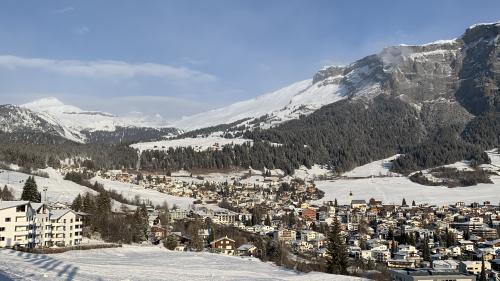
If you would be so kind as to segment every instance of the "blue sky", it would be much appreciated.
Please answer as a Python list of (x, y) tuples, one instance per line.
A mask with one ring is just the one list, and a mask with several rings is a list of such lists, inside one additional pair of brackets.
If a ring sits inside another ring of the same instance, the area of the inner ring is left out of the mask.
[(170, 119), (217, 107), (263, 94), (296, 81), (309, 78), (324, 65), (349, 63), (366, 55), (377, 52), (385, 46), (397, 44), (416, 44), (457, 37), (472, 23), (500, 21), (500, 1), (367, 1), (296, 1), (292, 0), (134, 1), (119, 0), (111, 1), (30, 1), (2, 0), (0, 6), (0, 103), (22, 103), (46, 96), (54, 96), (67, 103), (91, 110), (101, 110), (119, 114), (138, 111), (148, 114), (158, 113)]

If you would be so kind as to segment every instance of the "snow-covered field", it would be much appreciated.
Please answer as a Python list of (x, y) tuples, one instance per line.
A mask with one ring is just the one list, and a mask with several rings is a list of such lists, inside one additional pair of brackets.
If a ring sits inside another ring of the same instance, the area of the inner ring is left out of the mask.
[[(64, 180), (62, 176), (52, 169), (43, 170), (49, 174), (50, 178), (47, 178), (35, 176), (39, 192), (42, 192), (42, 197), (45, 199), (42, 188), (47, 187), (47, 199), (51, 202), (71, 203), (77, 195), (87, 192), (95, 193), (94, 191), (84, 186), (82, 186), (70, 181)], [(20, 198), (25, 181), (30, 175), (18, 172), (2, 170), (0, 170), (0, 185), (3, 189), (4, 184), (5, 185), (14, 190), (15, 196)]]
[(391, 157), (384, 159), (375, 161), (356, 168), (350, 171), (343, 174), (343, 176), (348, 177), (355, 177), (353, 178), (364, 177), (381, 176), (398, 175), (391, 172), (390, 173), (390, 169), (392, 165), (391, 161), (395, 159), (401, 155), (398, 154)]
[(187, 208), (191, 205), (194, 200), (193, 198), (172, 196), (155, 190), (150, 189), (146, 189), (138, 185), (126, 183), (104, 179), (100, 177), (96, 177), (91, 179), (91, 183), (96, 181), (103, 184), (105, 189), (108, 190), (112, 189), (120, 193), (125, 197), (133, 201), (137, 194), (141, 199), (149, 199), (155, 205), (160, 205), (165, 201), (171, 206), (176, 205), (180, 207)]
[(360, 179), (342, 179), (330, 181), (316, 181), (317, 187), (325, 192), (325, 197), (315, 202), (320, 203), (324, 201), (333, 201), (336, 197), (340, 204), (345, 204), (349, 203), (349, 192), (352, 191), (353, 195), (353, 199), (364, 199), (368, 201), (371, 197), (386, 203), (395, 203), (400, 204), (403, 198), (407, 200), (414, 200), (417, 204), (421, 203), (440, 204), (451, 204), (459, 201), (468, 202), (480, 202), (489, 201), (495, 204), (500, 203), (500, 176), (492, 176), (493, 184), (478, 184), (477, 186), (450, 188), (442, 186), (425, 186), (414, 183), (405, 177), (366, 178)]
[(141, 151), (148, 150), (168, 150), (169, 148), (188, 147), (192, 147), (196, 151), (201, 151), (206, 150), (210, 148), (214, 149), (218, 149), (222, 148), (222, 146), (230, 144), (231, 145), (240, 145), (248, 142), (252, 143), (252, 140), (246, 139), (234, 138), (236, 139), (229, 139), (221, 137), (211, 136), (203, 138), (188, 138), (168, 140), (164, 140), (152, 142), (145, 142), (133, 144), (130, 146)]
[(147, 281), (160, 280), (265, 280), (361, 280), (358, 278), (318, 273), (303, 274), (288, 270), (251, 258), (242, 258), (208, 253), (174, 252), (158, 247), (146, 247), (128, 246), (123, 248), (105, 249), (82, 251), (72, 251), (60, 254), (44, 255), (23, 253), (10, 250), (0, 250), (0, 280), (121, 280), (143, 280)]
[[(39, 171), (46, 172), (49, 176), (49, 178), (34, 176), (38, 187), (38, 191), (42, 193), (42, 200), (45, 200), (45, 194), (43, 191), (44, 187), (48, 188), (46, 193), (48, 202), (54, 203), (56, 202), (68, 204), (71, 204), (77, 195), (86, 193), (97, 194), (97, 192), (91, 189), (68, 180), (64, 180), (61, 174), (51, 168), (49, 168)], [(0, 187), (7, 186), (14, 191), (14, 195), (16, 198), (20, 198), (26, 180), (30, 175), (14, 171), (0, 170)], [(120, 210), (123, 204), (112, 199), (112, 208), (115, 210)], [(136, 206), (126, 205), (130, 209), (134, 209)]]
[[(404, 197), (407, 202), (413, 200), (417, 203), (444, 204), (449, 204), (461, 201), (468, 203), (473, 202), (481, 203), (485, 201), (489, 201), (493, 204), (498, 204), (500, 201), (500, 175), (494, 175), (490, 177), (494, 184), (479, 184), (475, 186), (450, 188), (443, 186), (428, 186), (420, 185), (410, 181), (407, 177), (381, 177), (354, 179), (343, 179), (323, 181), (315, 181), (317, 187), (325, 192), (325, 197), (315, 203), (337, 199), (341, 204), (345, 204), (349, 203), (349, 192), (352, 191), (353, 195), (353, 199), (363, 199), (368, 200), (372, 198), (379, 200), (383, 200), (384, 203), (396, 203), (400, 204)], [(376, 171), (383, 172), (384, 160), (380, 160), (357, 168), (343, 175), (358, 176), (370, 176), (372, 171)], [(495, 150), (487, 151), (492, 163), (487, 165), (482, 165), (483, 168), (497, 172), (500, 171), (500, 154)], [(448, 166), (464, 169), (465, 165), (462, 161)]]

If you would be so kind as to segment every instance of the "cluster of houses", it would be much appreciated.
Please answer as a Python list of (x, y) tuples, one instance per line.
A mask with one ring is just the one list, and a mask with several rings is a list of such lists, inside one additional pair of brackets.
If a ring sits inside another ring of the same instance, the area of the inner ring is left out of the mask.
[[(352, 200), (350, 205), (337, 205), (332, 201), (320, 206), (303, 203), (297, 206), (290, 204), (286, 209), (264, 209), (268, 222), (261, 221), (254, 224), (248, 224), (251, 212), (235, 212), (223, 209), (216, 209), (203, 207), (188, 211), (172, 210), (172, 220), (196, 218), (211, 218), (214, 223), (234, 227), (247, 232), (270, 237), (289, 246), (293, 253), (314, 260), (326, 256), (327, 228), (321, 227), (331, 225), (335, 219), (339, 221), (347, 244), (348, 252), (351, 258), (384, 265), (393, 270), (395, 280), (407, 280), (396, 278), (400, 273), (418, 280), (423, 275), (431, 275), (439, 279), (454, 273), (458, 279), (469, 280), (470, 275), (477, 276), (481, 273), (483, 262), (486, 271), (491, 278), (497, 278), (500, 271), (500, 206), (488, 203), (467, 205), (461, 202), (448, 206), (437, 206), (425, 204), (409, 206), (405, 205), (385, 204), (373, 199), (367, 202), (363, 200)], [(222, 237), (207, 246), (222, 253), (251, 255), (258, 251), (252, 244), (237, 245), (231, 238)], [(292, 224), (284, 223), (283, 213), (294, 215), (295, 219)], [(424, 247), (428, 249), (428, 258), (424, 253)], [(208, 230), (200, 230), (200, 236)], [(407, 237), (405, 241), (401, 241), (401, 237)], [(186, 249), (181, 246), (179, 250)], [(177, 233), (180, 238), (182, 233)], [(446, 237), (451, 237), (449, 242)]]
[(54, 205), (50, 207), (43, 203), (37, 203), (26, 201), (0, 201), (0, 247), (24, 247), (28, 248), (41, 247), (62, 247), (78, 245), (82, 242), (82, 238), (83, 224), (81, 215), (63, 206)]
[[(169, 223), (196, 218), (209, 219), (214, 223), (236, 228), (254, 235), (266, 236), (284, 243), (294, 254), (306, 259), (315, 260), (325, 257), (328, 228), (335, 220), (340, 222), (342, 233), (347, 242), (348, 252), (351, 258), (383, 265), (393, 270), (393, 280), (470, 280), (470, 275), (477, 276), (484, 266), (490, 278), (497, 278), (500, 270), (500, 206), (488, 202), (468, 204), (461, 202), (451, 205), (436, 206), (424, 203), (418, 204), (386, 204), (373, 198), (368, 201), (352, 199), (348, 205), (339, 205), (334, 202), (326, 202), (321, 205), (309, 204), (313, 200), (318, 199), (322, 196), (313, 183), (263, 174), (256, 176), (250, 174), (224, 183), (189, 177), (151, 176), (144, 177), (119, 171), (99, 175), (110, 179), (133, 183), (177, 196), (188, 196), (196, 199), (194, 207), (188, 210), (176, 208), (169, 211)], [(259, 251), (253, 244), (238, 245), (232, 237), (214, 237), (213, 241), (208, 242), (209, 230), (200, 228), (199, 236), (203, 237), (205, 246), (217, 252), (232, 255), (252, 255)], [(177, 250), (185, 250), (189, 238), (186, 234), (170, 232), (160, 221), (153, 209), (150, 215), (151, 235), (157, 239), (163, 239), (167, 235), (176, 235), (178, 242)], [(457, 278), (449, 277), (455, 272)], [(255, 210), (259, 210), (258, 217)]]

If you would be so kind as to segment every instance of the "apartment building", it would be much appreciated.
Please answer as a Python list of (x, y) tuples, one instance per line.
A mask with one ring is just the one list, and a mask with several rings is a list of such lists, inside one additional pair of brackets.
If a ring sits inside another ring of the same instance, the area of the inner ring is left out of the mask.
[(34, 247), (49, 247), (54, 245), (61, 246), (71, 246), (80, 244), (82, 240), (82, 233), (83, 223), (80, 215), (69, 209), (59, 209), (50, 211), (45, 204), (39, 203), (32, 203), (28, 201), (0, 201), (0, 247), (11, 247), (18, 246), (31, 248)]
[(81, 216), (72, 210), (68, 209), (63, 209), (59, 210), (54, 210), (50, 211), (49, 215), (51, 228), (51, 244), (59, 246), (72, 246), (81, 244), (82, 238), (83, 223), (81, 217)]
[(36, 214), (29, 201), (0, 201), (0, 247), (11, 247), (15, 246), (32, 247), (35, 245), (35, 223), (34, 219)]

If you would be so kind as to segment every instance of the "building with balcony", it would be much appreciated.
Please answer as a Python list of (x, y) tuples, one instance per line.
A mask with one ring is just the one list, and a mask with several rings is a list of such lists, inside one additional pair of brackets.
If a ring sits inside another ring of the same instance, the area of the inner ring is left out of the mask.
[(83, 224), (81, 216), (75, 212), (69, 209), (59, 209), (50, 211), (46, 205), (42, 203), (34, 203), (27, 201), (0, 201), (0, 247), (25, 247), (29, 248), (38, 247), (49, 247), (54, 245), (61, 246), (71, 246), (80, 244), (82, 239), (82, 234)]

